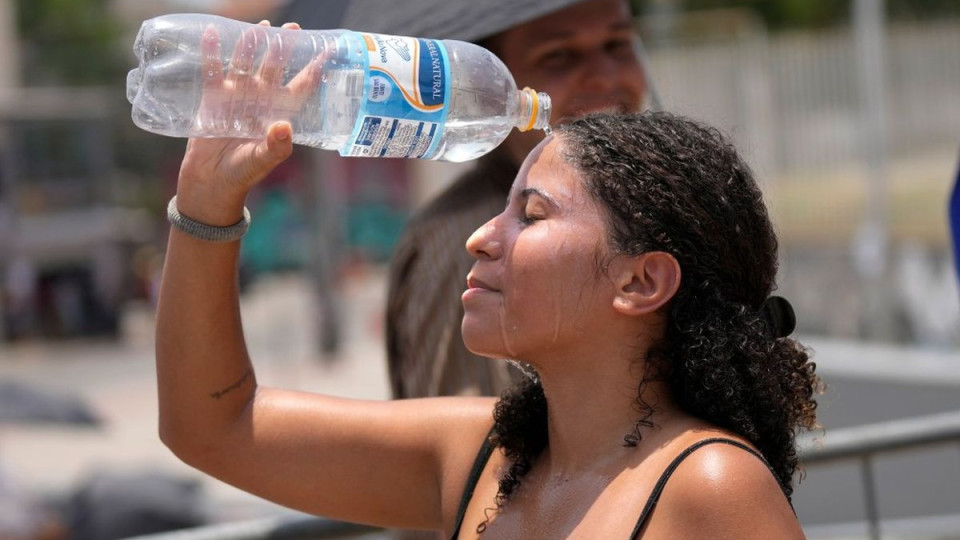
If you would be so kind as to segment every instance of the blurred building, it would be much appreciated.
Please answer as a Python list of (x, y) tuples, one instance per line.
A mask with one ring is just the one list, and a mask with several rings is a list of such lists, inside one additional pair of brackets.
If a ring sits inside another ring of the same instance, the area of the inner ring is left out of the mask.
[(112, 205), (110, 187), (115, 175), (114, 143), (109, 124), (112, 112), (110, 92), (101, 88), (20, 87), (20, 45), (14, 23), (14, 0), (0, 2), (0, 78), (0, 315), (0, 338), (114, 335), (119, 331), (120, 312), (131, 291), (130, 255), (137, 245), (149, 240), (149, 225), (142, 212)]
[(780, 292), (792, 300), (798, 313), (798, 330), (804, 334), (950, 347), (960, 344), (960, 308), (950, 252), (946, 208), (950, 186), (957, 167), (957, 128), (960, 124), (960, 18), (921, 21), (883, 20), (883, 2), (856, 2), (856, 6), (871, 5), (881, 13), (851, 12), (851, 23), (813, 30), (770, 33), (754, 12), (740, 9), (712, 10), (643, 17), (637, 22), (649, 50), (651, 70), (666, 109), (703, 119), (729, 133), (758, 175), (781, 240)]
[[(922, 22), (878, 21), (871, 34), (852, 24), (813, 30), (770, 33), (750, 10), (730, 9), (684, 13), (678, 10), (656, 10), (636, 23), (645, 40), (651, 74), (666, 109), (709, 121), (731, 134), (759, 175), (783, 242), (782, 289), (798, 310), (801, 333), (955, 346), (960, 325), (944, 209), (956, 162), (956, 126), (960, 125), (960, 60), (960, 20), (947, 18)], [(131, 147), (162, 146), (172, 140), (139, 134), (152, 145), (129, 141), (128, 105), (114, 90), (19, 89), (19, 58), (26, 55), (12, 30), (14, 0), (0, 0), (0, 177), (0, 279), (4, 284), (3, 313), (26, 311), (10, 319), (35, 330), (40, 319), (75, 333), (69, 306), (86, 305), (84, 319), (117, 311), (130, 287), (130, 253), (145, 236), (158, 247), (140, 261), (157, 259), (163, 232), (162, 206), (173, 191), (177, 152), (151, 162), (129, 154)], [(334, 153), (298, 147), (292, 159), (252, 195), (249, 204), (259, 221), (242, 249), (246, 277), (303, 268), (317, 276), (318, 340), (335, 349), (338, 320), (337, 279), (354, 262), (384, 264), (408, 215), (470, 164), (342, 159)], [(111, 9), (125, 24), (124, 52), (142, 19), (170, 12), (203, 11), (251, 21), (269, 18), (276, 24), (314, 9), (319, 21), (343, 16), (344, 1), (314, 5), (283, 0), (168, 0), (153, 2), (110, 0)], [(151, 221), (118, 209), (117, 182), (116, 162), (126, 160), (127, 168), (152, 186)], [(116, 147), (117, 124), (125, 124), (124, 145)]]

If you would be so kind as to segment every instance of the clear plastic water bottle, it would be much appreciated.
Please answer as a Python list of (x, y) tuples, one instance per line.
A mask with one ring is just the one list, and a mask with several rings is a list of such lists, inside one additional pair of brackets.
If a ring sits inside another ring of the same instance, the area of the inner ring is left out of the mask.
[(202, 14), (176, 14), (149, 19), (142, 24), (133, 48), (140, 64), (127, 76), (127, 95), (135, 124), (150, 132), (177, 137), (226, 137), (261, 138), (270, 124), (283, 119), (292, 122), (294, 143), (338, 151), (343, 156), (397, 157), (461, 161), (477, 158), (499, 145), (515, 127), (523, 131), (549, 127), (550, 96), (528, 89), (518, 90), (510, 72), (496, 56), (480, 46), (456, 40), (435, 40), (337, 30), (297, 30), (263, 26)]

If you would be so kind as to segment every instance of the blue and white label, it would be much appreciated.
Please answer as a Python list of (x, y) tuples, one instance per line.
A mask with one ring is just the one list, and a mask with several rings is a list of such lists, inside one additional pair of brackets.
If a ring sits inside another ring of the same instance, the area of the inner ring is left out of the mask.
[(342, 154), (352, 156), (419, 158), (431, 155), (435, 151), (443, 132), (449, 99), (449, 61), (443, 44), (435, 40), (362, 33), (363, 50), (367, 57), (367, 74), (365, 80), (365, 100), (350, 140)]
[(392, 93), (392, 88), (387, 79), (381, 76), (370, 76), (369, 81), (369, 91), (368, 100), (375, 103), (380, 103), (388, 100)]

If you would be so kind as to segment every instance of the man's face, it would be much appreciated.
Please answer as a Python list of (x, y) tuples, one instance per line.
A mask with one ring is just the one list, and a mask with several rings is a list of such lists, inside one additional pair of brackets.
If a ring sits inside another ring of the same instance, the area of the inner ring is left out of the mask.
[[(588, 0), (565, 9), (502, 32), (488, 42), (510, 70), (520, 88), (527, 86), (550, 95), (552, 103), (551, 123), (555, 125), (590, 112), (613, 109), (621, 112), (638, 111), (642, 105), (646, 89), (645, 76), (634, 49), (635, 37), (628, 4), (623, 0)], [(515, 162), (520, 163), (529, 152), (543, 137), (543, 132), (513, 133), (504, 143)]]

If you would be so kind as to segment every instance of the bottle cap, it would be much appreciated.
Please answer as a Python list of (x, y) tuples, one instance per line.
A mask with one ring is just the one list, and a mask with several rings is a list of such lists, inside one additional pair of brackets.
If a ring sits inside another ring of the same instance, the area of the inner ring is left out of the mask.
[(549, 127), (551, 108), (551, 100), (548, 94), (542, 92), (538, 92), (526, 86), (521, 92), (523, 110), (524, 114), (522, 118), (527, 121), (517, 126), (520, 132), (529, 131), (533, 129), (545, 129)]

